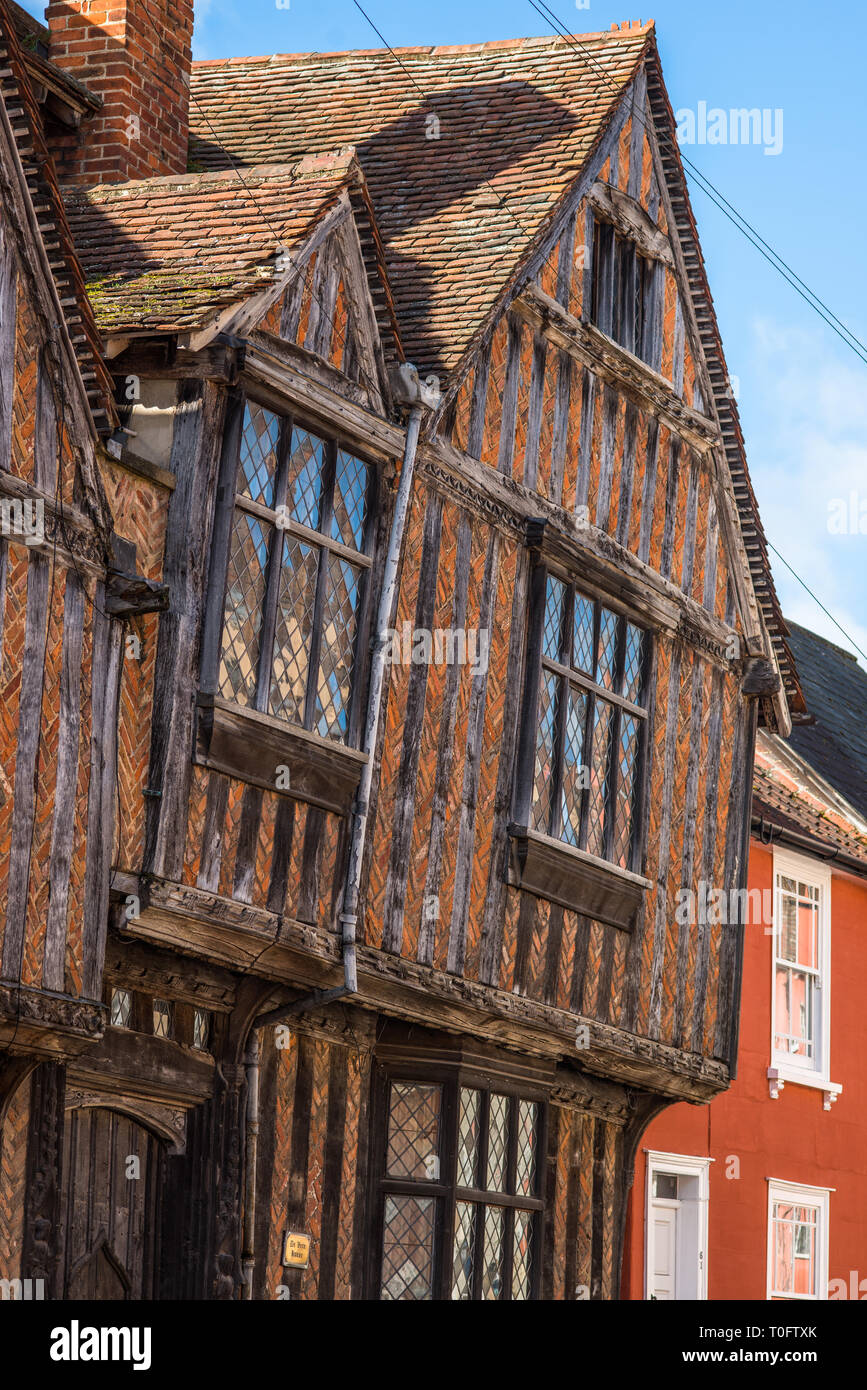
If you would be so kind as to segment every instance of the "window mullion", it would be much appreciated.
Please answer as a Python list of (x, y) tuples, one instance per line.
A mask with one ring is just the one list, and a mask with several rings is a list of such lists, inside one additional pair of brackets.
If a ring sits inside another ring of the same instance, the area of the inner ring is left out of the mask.
[[(482, 1285), (484, 1250), (485, 1206), (481, 1203), (476, 1203), (473, 1226), (472, 1269), (473, 1301), (480, 1301), (482, 1296)], [(477, 1183), (480, 1189), (486, 1189), (490, 1108), (490, 1091), (480, 1089), (480, 1116)]]
[[(330, 556), (329, 551), (319, 545), (318, 550), (317, 575), (310, 639), (304, 715), (304, 728), (311, 731), (314, 722), (320, 663), (326, 587)], [(335, 484), (337, 443), (333, 441), (326, 441), (325, 463), (323, 472), (319, 524), (319, 530), (326, 535), (333, 513), (332, 496)]]
[[(511, 1096), (509, 1111), (509, 1127), (506, 1172), (506, 1190), (510, 1195), (517, 1196), (517, 1160), (519, 1113), (520, 1102), (518, 1096)], [(515, 1208), (506, 1208), (504, 1212), (503, 1229), (502, 1274), (503, 1282), (501, 1298), (506, 1301), (511, 1300), (512, 1294)]]
[(261, 712), (267, 712), (270, 691), (274, 641), (276, 626), (276, 612), (278, 603), (283, 550), (283, 531), (271, 524), (266, 565), (266, 582), (260, 631), (256, 681), (256, 692), (253, 707)]
[(562, 828), (562, 793), (565, 757), (565, 740), (569, 693), (569, 683), (567, 678), (559, 676), (557, 684), (557, 706), (553, 744), (553, 769), (549, 833), (555, 838), (559, 838)]
[(329, 552), (321, 547), (314, 547), (318, 550), (317, 571), (313, 615), (309, 644), (308, 662), (303, 727), (312, 731), (318, 685), (321, 641), (324, 618), (325, 588), (327, 575)]
[(210, 564), (200, 663), (202, 689), (214, 694), (218, 691), (221, 656), (221, 641), (225, 620), (225, 597), (234, 519), (234, 505), (245, 405), (244, 396), (239, 392), (229, 392), (220, 461), (211, 545)]
[[(448, 1194), (437, 1200), (434, 1233), (435, 1250), (434, 1285), (440, 1299), (447, 1300), (451, 1297), (454, 1263), (454, 1247), (456, 1224), (456, 1209), (455, 1194), (457, 1178), (458, 1122), (460, 1106), (460, 1081), (444, 1084), (441, 1093), (442, 1111), (440, 1137), (440, 1180), (447, 1182)], [(447, 1175), (443, 1170), (446, 1163), (448, 1167)]]
[[(609, 782), (603, 840), (603, 855), (607, 860), (613, 857), (615, 826), (616, 822), (619, 772), (619, 753), (622, 722), (622, 708), (618, 705), (614, 705), (609, 750)], [(618, 635), (614, 666), (613, 685), (615, 692), (622, 688), (626, 643), (626, 622), (622, 617), (618, 623)]]
[(275, 520), (271, 523), (266, 574), (266, 583), (260, 641), (254, 708), (261, 712), (267, 712), (271, 685), (275, 637), (283, 561), (284, 539), (283, 530), (276, 523), (286, 499), (289, 441), (291, 437), (291, 421), (283, 419), (279, 428), (274, 487), (274, 502)]
[(336, 466), (338, 447), (336, 440), (326, 440), (325, 458), (322, 479), (321, 499), (319, 525), (318, 529), (324, 537), (329, 537), (334, 508), (334, 493), (336, 485)]
[[(555, 838), (559, 838), (562, 830), (562, 791), (565, 772), (565, 744), (570, 688), (568, 679), (561, 676), (558, 680), (558, 689), (553, 746), (553, 771), (549, 833)], [(574, 618), (574, 587), (570, 585), (566, 588), (565, 601), (563, 607), (563, 629), (561, 634), (559, 655), (565, 667), (571, 667)]]
[[(583, 766), (587, 769), (586, 786), (582, 788), (579, 839), (579, 848), (586, 850), (589, 832), (589, 814), (591, 790), (590, 785), (593, 762), (593, 738), (596, 698), (595, 692), (588, 692), (583, 749)], [(593, 641), (591, 660), (591, 668), (595, 683), (597, 671), (601, 614), (601, 606), (598, 600), (594, 600)]]

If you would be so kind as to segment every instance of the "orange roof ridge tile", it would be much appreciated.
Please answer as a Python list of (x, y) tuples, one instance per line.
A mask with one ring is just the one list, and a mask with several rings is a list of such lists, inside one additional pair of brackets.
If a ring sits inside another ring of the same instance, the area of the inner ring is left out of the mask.
[[(423, 45), (392, 47), (390, 51), (397, 55), (409, 57), (416, 55), (430, 56), (467, 53), (484, 53), (492, 50), (570, 46), (571, 42), (557, 33), (544, 36), (529, 36), (457, 45)], [(193, 67), (197, 69), (208, 67), (231, 66), (255, 63), (318, 61), (382, 56), (389, 53), (389, 47), (382, 46), (376, 48), (255, 55), (235, 56), (225, 58), (194, 60)], [(633, 39), (640, 34), (646, 34), (655, 27), (655, 20), (642, 21), (625, 21), (623, 28), (614, 23), (611, 30), (577, 34), (573, 37), (581, 44), (591, 40), (607, 43), (626, 38)]]

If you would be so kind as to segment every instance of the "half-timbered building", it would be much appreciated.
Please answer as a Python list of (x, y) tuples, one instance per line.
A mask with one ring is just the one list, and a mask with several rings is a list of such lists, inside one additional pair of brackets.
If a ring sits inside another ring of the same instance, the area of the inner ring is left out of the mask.
[(101, 472), (103, 442), (117, 424), (112, 381), (102, 361), (99, 337), (42, 130), (44, 121), (70, 122), (89, 99), (58, 70), (41, 82), (42, 59), (24, 47), (6, 9), (0, 6), (0, 1125), (0, 1280), (48, 1280), (63, 1129), (62, 1078), (65, 1066), (103, 1035), (102, 962), (108, 907), (121, 623), (115, 615), (137, 583), (130, 554), (115, 533)]
[(744, 884), (756, 727), (786, 735), (805, 710), (779, 612), (651, 25), (627, 24), (573, 46), (558, 40), (189, 63), (192, 5), (129, 0), (107, 7), (53, 2), (34, 46), (41, 63), (99, 101), (71, 128), (44, 114), (121, 427), (97, 465), (106, 522), (129, 561), (99, 701), (118, 718), (95, 749), (104, 801), (90, 799), (92, 854), (112, 871), (100, 898), (70, 902), (66, 920), (85, 957), (81, 995), (100, 1022), (86, 1048), (60, 1047), (48, 1066), (14, 1036), (8, 1054), (37, 1067), (8, 1094), (13, 1136), (0, 1203), (25, 1190), (23, 1254), (9, 1275), (26, 1278), (35, 1222), (54, 1297), (387, 1299), (617, 1298), (625, 1211), (637, 1145), (652, 1116), (675, 1100), (705, 1101), (729, 1085), (736, 1055), (742, 929), (674, 917), (682, 886)]

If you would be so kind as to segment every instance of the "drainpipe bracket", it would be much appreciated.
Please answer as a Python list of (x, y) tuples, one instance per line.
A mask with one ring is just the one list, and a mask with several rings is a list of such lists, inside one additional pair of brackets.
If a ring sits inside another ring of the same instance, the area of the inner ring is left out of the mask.
[(422, 381), (417, 369), (412, 363), (405, 362), (389, 373), (392, 392), (396, 404), (407, 406), (423, 406), (433, 410), (439, 406), (441, 397), (439, 378), (431, 373)]

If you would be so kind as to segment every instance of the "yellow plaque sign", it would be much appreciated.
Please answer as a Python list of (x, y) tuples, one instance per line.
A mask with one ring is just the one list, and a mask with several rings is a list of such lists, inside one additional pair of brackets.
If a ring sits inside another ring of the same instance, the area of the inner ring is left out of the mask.
[(304, 1234), (290, 1232), (285, 1235), (284, 1240), (283, 1258), (282, 1262), (285, 1267), (305, 1268), (309, 1265), (310, 1245), (310, 1237)]

